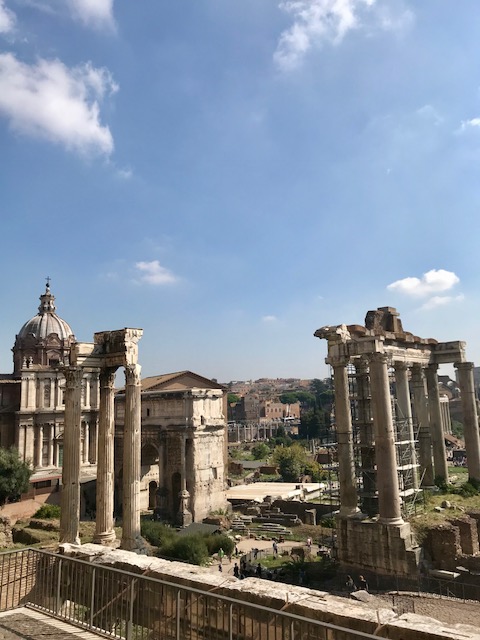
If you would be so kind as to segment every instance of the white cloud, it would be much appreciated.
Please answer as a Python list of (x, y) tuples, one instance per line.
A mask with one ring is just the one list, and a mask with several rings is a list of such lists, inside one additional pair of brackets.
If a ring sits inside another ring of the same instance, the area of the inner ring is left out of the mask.
[(83, 153), (96, 152), (109, 155), (113, 150), (113, 140), (109, 127), (101, 125), (99, 101), (108, 93), (113, 93), (119, 88), (113, 81), (109, 71), (103, 68), (94, 68), (90, 63), (69, 69), (61, 61), (40, 59), (36, 64), (30, 65), (21, 62), (10, 53), (0, 54), (0, 111), (9, 121), (12, 128), (18, 132), (44, 138), (63, 145), (67, 148)]
[(148, 262), (142, 261), (135, 264), (136, 269), (140, 272), (140, 282), (155, 285), (160, 285), (171, 284), (177, 281), (177, 277), (168, 269), (160, 265), (159, 260), (155, 260)]
[(278, 321), (277, 317), (273, 315), (266, 315), (262, 317), (262, 322), (267, 323), (273, 323)]
[(7, 33), (13, 30), (15, 24), (16, 18), (14, 13), (5, 6), (4, 0), (0, 0), (0, 33)]
[(117, 176), (123, 180), (127, 180), (131, 179), (133, 175), (133, 171), (129, 168), (120, 168), (118, 169), (117, 170)]
[(463, 121), (461, 123), (460, 129), (461, 131), (465, 131), (472, 128), (476, 128), (480, 127), (480, 117), (476, 117), (469, 120)]
[(433, 269), (423, 274), (421, 278), (415, 277), (408, 277), (394, 282), (388, 285), (387, 289), (405, 294), (414, 297), (421, 297), (450, 290), (453, 287), (461, 281), (455, 273), (441, 269), (437, 270)]
[(67, 0), (73, 12), (74, 16), (85, 24), (97, 27), (102, 26), (113, 26), (114, 21), (113, 16), (113, 0)]
[(464, 296), (465, 295), (461, 294), (457, 296), (434, 296), (428, 300), (421, 306), (421, 310), (430, 310), (438, 307), (447, 305), (453, 302), (460, 302), (464, 300)]
[[(339, 44), (351, 30), (367, 26), (385, 31), (402, 31), (413, 22), (414, 14), (408, 9), (402, 9), (401, 4), (397, 6), (386, 3), (382, 6), (377, 6), (377, 0), (282, 0), (279, 5), (281, 9), (293, 16), (293, 25), (281, 33), (273, 59), (280, 69), (287, 71), (296, 68), (300, 63), (307, 52), (314, 47), (319, 47), (325, 42)], [(366, 19), (368, 10), (372, 9), (375, 4), (376, 12), (370, 11), (368, 25)]]

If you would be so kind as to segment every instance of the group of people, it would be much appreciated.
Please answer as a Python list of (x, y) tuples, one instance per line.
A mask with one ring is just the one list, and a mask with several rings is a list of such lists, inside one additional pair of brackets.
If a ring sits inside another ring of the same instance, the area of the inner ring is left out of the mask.
[(354, 592), (359, 590), (368, 591), (368, 585), (367, 581), (363, 575), (360, 575), (358, 579), (358, 586), (355, 582), (351, 575), (347, 575), (346, 586), (350, 592)]

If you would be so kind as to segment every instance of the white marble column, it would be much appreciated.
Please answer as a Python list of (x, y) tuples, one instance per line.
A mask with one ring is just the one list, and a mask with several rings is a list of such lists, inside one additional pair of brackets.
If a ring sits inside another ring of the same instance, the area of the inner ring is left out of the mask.
[(426, 393), (424, 371), (422, 365), (416, 364), (412, 366), (412, 388), (414, 401), (415, 413), (418, 425), (418, 443), (420, 471), (420, 485), (425, 488), (434, 486), (434, 473), (432, 459), (432, 449), (429, 425), (429, 416), (428, 399)]
[(96, 529), (93, 541), (99, 544), (108, 544), (115, 540), (114, 521), (114, 424), (114, 393), (115, 369), (106, 369), (100, 373), (100, 396), (98, 442), (97, 481), (96, 498)]
[(65, 409), (63, 443), (63, 456), (60, 530), (60, 543), (66, 543), (79, 544), (80, 494), (81, 441), (81, 390), (82, 368), (72, 366), (64, 369), (66, 382), (65, 391)]
[(353, 435), (347, 374), (346, 361), (332, 363), (334, 374), (335, 415), (337, 438), (338, 465), (340, 500), (340, 516), (347, 517), (358, 512), (358, 501), (356, 485), (353, 446)]
[(410, 443), (410, 462), (413, 474), (412, 481), (413, 487), (417, 490), (419, 486), (416, 462), (415, 441), (411, 401), (408, 377), (408, 367), (406, 363), (395, 363), (396, 394), (399, 415), (397, 417), (406, 422), (408, 436)]
[(375, 353), (370, 358), (370, 385), (375, 433), (375, 442), (377, 473), (377, 485), (379, 505), (379, 522), (386, 524), (403, 524), (400, 499), (392, 411), (387, 361), (387, 356), (381, 353)]
[(465, 445), (469, 478), (480, 482), (480, 446), (479, 429), (476, 400), (473, 372), (473, 362), (455, 363), (458, 374), (458, 380), (461, 391), (461, 400), (463, 412), (464, 432)]
[(125, 409), (123, 451), (123, 522), (121, 548), (128, 550), (135, 550), (142, 547), (142, 540), (140, 534), (140, 506), (139, 502), (141, 461), (141, 396), (140, 365), (125, 365), (125, 372), (126, 383), (125, 390)]
[(430, 421), (430, 432), (432, 441), (434, 465), (435, 480), (448, 482), (448, 469), (446, 457), (446, 452), (442, 421), (442, 417), (438, 384), (438, 377), (437, 375), (438, 365), (432, 363), (427, 367), (426, 372), (429, 407)]

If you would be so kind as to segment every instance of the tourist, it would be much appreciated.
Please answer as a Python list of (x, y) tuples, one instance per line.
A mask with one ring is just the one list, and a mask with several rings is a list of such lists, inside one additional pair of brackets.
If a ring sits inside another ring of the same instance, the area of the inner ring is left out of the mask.
[(218, 566), (218, 568), (219, 572), (223, 572), (223, 569), (221, 561)]
[(235, 563), (233, 570), (233, 575), (237, 578), (241, 577), (240, 576), (240, 572), (239, 567), (237, 563)]
[(220, 563), (220, 565), (222, 565), (224, 554), (225, 556), (223, 548), (221, 547), (218, 552), (218, 556)]
[(357, 588), (353, 579), (352, 576), (348, 575), (347, 577), (346, 584), (347, 589), (351, 592), (353, 592), (357, 590)]
[(363, 590), (368, 592), (368, 584), (364, 576), (360, 574), (358, 584), (359, 582), (359, 587), (358, 585), (359, 590)]
[(257, 577), (262, 578), (262, 568), (260, 563), (259, 562), (256, 569), (256, 573)]
[(312, 545), (312, 541), (310, 537), (308, 537), (307, 540), (307, 546), (310, 552), (310, 550)]
[(272, 544), (273, 550), (273, 555), (276, 557), (278, 554), (278, 546), (276, 541), (273, 541), (273, 546)]

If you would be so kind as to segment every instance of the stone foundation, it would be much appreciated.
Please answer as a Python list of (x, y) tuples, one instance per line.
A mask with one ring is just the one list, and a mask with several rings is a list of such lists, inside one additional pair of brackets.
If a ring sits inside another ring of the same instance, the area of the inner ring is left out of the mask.
[(421, 549), (415, 542), (409, 522), (398, 525), (387, 525), (371, 520), (361, 520), (353, 518), (337, 518), (337, 556), (340, 563), (344, 566), (354, 568), (360, 571), (381, 574), (392, 574), (409, 576), (417, 574)]

